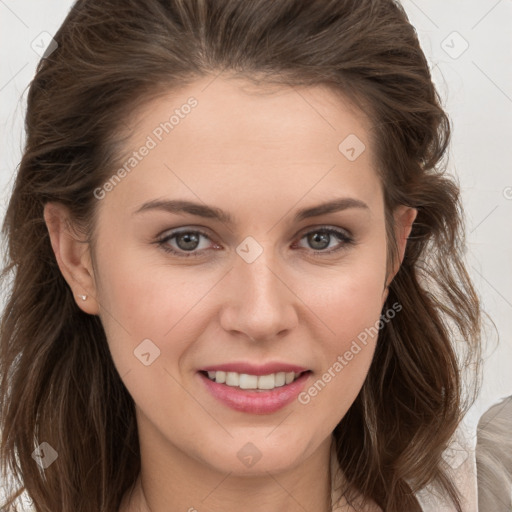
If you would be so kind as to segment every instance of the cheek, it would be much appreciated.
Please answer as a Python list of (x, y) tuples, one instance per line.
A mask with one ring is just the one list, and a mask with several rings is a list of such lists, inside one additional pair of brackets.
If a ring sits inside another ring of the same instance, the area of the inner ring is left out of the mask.
[[(219, 279), (218, 275), (178, 266), (162, 265), (161, 257), (157, 264), (146, 251), (135, 251), (133, 248), (113, 251), (104, 246), (102, 253), (98, 249), (101, 286), (99, 296), (102, 323), (104, 327), (112, 356), (120, 374), (123, 375), (132, 370), (132, 379), (146, 368), (136, 358), (140, 347), (146, 347), (159, 356), (151, 366), (151, 375), (155, 376), (155, 367), (164, 366), (170, 370), (173, 364), (177, 364), (201, 331), (208, 320), (208, 316), (204, 311), (204, 306), (207, 302), (207, 296)], [(163, 378), (168, 379), (167, 373)]]
[(378, 334), (379, 319), (382, 311), (382, 297), (383, 287), (381, 283), (381, 273), (374, 275), (367, 271), (364, 275), (352, 274), (329, 288), (324, 289), (317, 299), (318, 309), (325, 323), (329, 327), (330, 335), (324, 338), (323, 347), (323, 358), (325, 368), (332, 368), (335, 362), (341, 360), (344, 369), (338, 368), (337, 374), (342, 370), (346, 377), (353, 379), (361, 372), (365, 372), (370, 364)]
[[(102, 315), (107, 323), (116, 322), (129, 331), (134, 339), (138, 336), (154, 337), (163, 337), (186, 312), (202, 290), (207, 291), (207, 286), (185, 270), (175, 267), (163, 265), (161, 258), (157, 263), (150, 251), (136, 250), (132, 247), (124, 247), (119, 240), (114, 249), (105, 245), (99, 253), (100, 271), (99, 301), (104, 310)], [(193, 277), (194, 282), (189, 281), (188, 277)]]
[[(308, 301), (324, 322), (332, 334), (332, 348), (342, 348), (347, 341), (355, 337), (367, 327), (374, 324), (381, 313), (384, 296), (385, 276), (385, 243), (382, 242), (357, 253), (355, 252), (338, 267), (327, 274), (324, 270), (322, 275), (318, 274), (315, 286), (309, 290)], [(305, 285), (309, 283), (303, 283), (302, 293), (307, 294)]]
[(319, 415), (328, 413), (334, 425), (344, 416), (360, 391), (370, 367), (379, 333), (379, 322), (382, 312), (383, 293), (385, 274), (385, 244), (372, 254), (365, 258), (364, 253), (356, 264), (348, 265), (329, 280), (323, 281), (323, 284), (311, 298), (315, 310), (331, 333), (323, 338), (321, 346), (317, 347), (319, 358), (323, 363), (316, 376), (316, 380), (304, 392), (299, 398), (299, 402)]
[(360, 274), (352, 271), (328, 283), (317, 289), (314, 294), (310, 294), (311, 302), (329, 327), (338, 334), (343, 336), (347, 333), (353, 333), (354, 330), (365, 326), (368, 320), (372, 320), (380, 313), (383, 296), (383, 273), (372, 273), (369, 269)]

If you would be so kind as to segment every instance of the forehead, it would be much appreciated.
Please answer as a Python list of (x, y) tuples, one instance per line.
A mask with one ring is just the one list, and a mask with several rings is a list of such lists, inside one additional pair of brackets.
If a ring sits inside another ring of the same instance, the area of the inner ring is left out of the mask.
[[(339, 92), (323, 85), (304, 87), (276, 84), (255, 84), (247, 79), (219, 76), (215, 77), (204, 77), (183, 88), (165, 93), (144, 105), (131, 116), (131, 124), (137, 139), (153, 132), (158, 142), (186, 144), (200, 151), (208, 151), (211, 159), (222, 154), (235, 156), (239, 149), (244, 153), (263, 150), (277, 153), (284, 157), (288, 150), (291, 161), (296, 153), (326, 153), (326, 158), (339, 153), (338, 145), (346, 136), (353, 134), (366, 142), (369, 121), (364, 114)], [(192, 97), (195, 104), (194, 108), (189, 106)]]
[(154, 99), (132, 114), (130, 124), (133, 134), (126, 148), (125, 163), (133, 151), (145, 145), (152, 147), (136, 164), (125, 186), (140, 195), (164, 194), (167, 189), (213, 195), (232, 186), (239, 194), (241, 184), (254, 195), (260, 191), (279, 199), (281, 191), (290, 191), (290, 198), (301, 196), (309, 189), (311, 195), (342, 186), (348, 193), (377, 192), (380, 188), (372, 160), (372, 148), (368, 137), (369, 120), (344, 97), (325, 86), (297, 87), (282, 85), (257, 85), (240, 78), (208, 77), (197, 81), (181, 89), (171, 91)]

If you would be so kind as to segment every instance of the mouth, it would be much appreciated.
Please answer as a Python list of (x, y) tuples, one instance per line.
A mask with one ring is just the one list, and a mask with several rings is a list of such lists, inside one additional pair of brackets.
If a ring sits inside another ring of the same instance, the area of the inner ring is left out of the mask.
[(210, 380), (218, 384), (223, 384), (229, 387), (241, 390), (251, 390), (257, 392), (268, 391), (291, 384), (301, 377), (304, 373), (309, 373), (312, 371), (308, 370), (297, 372), (292, 371), (288, 372), (279, 372), (260, 375), (245, 373), (241, 373), (229, 371), (207, 371), (201, 370), (200, 373)]
[[(299, 394), (304, 388), (313, 372), (300, 367), (285, 365), (268, 365), (264, 367), (259, 367), (243, 365), (236, 365), (238, 369), (249, 373), (243, 373), (232, 371), (234, 365), (223, 365), (221, 369), (210, 368), (199, 370), (197, 374), (206, 392), (222, 405), (239, 412), (262, 415), (274, 413), (294, 402)], [(270, 372), (276, 370), (288, 370)]]

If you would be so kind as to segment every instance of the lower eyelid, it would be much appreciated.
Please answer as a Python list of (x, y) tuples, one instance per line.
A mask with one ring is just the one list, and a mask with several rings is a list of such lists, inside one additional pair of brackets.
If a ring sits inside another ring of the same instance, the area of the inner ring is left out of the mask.
[(158, 238), (155, 242), (159, 245), (167, 252), (188, 256), (199, 255), (206, 249), (195, 249), (192, 251), (188, 251), (177, 249), (168, 245), (170, 241), (177, 238), (180, 234), (191, 234), (189, 233), (197, 234), (201, 237), (208, 239), (212, 244), (216, 244), (215, 243), (208, 234), (202, 232), (197, 230), (181, 230), (183, 231), (174, 232)]
[[(182, 230), (177, 232), (171, 233), (157, 239), (156, 243), (161, 246), (163, 250), (169, 253), (184, 257), (195, 256), (201, 256), (207, 249), (196, 249), (192, 251), (187, 251), (174, 248), (167, 243), (171, 240), (174, 239), (181, 234), (190, 233), (197, 234), (209, 240), (213, 244), (219, 246), (208, 234), (198, 230)], [(323, 232), (335, 237), (339, 240), (341, 247), (333, 248), (326, 250), (319, 250), (309, 249), (310, 252), (318, 254), (329, 254), (342, 249), (347, 245), (351, 245), (355, 243), (353, 237), (343, 231), (337, 229), (326, 227), (319, 227), (321, 228), (314, 229), (300, 235), (298, 239), (300, 241), (309, 235), (314, 233)], [(305, 247), (300, 247), (301, 249), (309, 250)]]
[(307, 232), (303, 234), (299, 237), (299, 241), (311, 234), (320, 232), (327, 233), (331, 236), (337, 238), (341, 246), (336, 248), (332, 248), (327, 250), (317, 250), (311, 249), (309, 250), (320, 255), (321, 253), (328, 254), (342, 249), (348, 245), (353, 245), (355, 242), (353, 237), (343, 231), (337, 229), (331, 228), (319, 228)]

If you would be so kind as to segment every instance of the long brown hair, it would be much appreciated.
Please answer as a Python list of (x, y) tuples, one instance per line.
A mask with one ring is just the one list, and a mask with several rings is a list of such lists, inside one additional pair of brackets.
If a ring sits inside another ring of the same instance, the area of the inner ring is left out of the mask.
[[(162, 93), (223, 71), (263, 83), (273, 82), (295, 86), (325, 84), (352, 101), (371, 121), (371, 142), (384, 190), (390, 257), (395, 257), (391, 212), (401, 203), (418, 209), (402, 265), (391, 284), (384, 310), (396, 302), (402, 305), (401, 313), (382, 327), (372, 365), (358, 397), (334, 431), (338, 459), (349, 486), (346, 491), (374, 501), (387, 512), (421, 511), (414, 493), (428, 484), (438, 484), (461, 511), (458, 495), (441, 456), (471, 399), (462, 392), (462, 370), (479, 359), (480, 305), (463, 263), (464, 241), (463, 219), (457, 182), (446, 174), (445, 154), (450, 138), (450, 124), (430, 75), (429, 66), (403, 8), (394, 0), (145, 0), (78, 0), (54, 37), (58, 46), (41, 60), (29, 89), (26, 119), (26, 143), (3, 226), (8, 255), (2, 276), (11, 280), (1, 327), (0, 350), (0, 452), (3, 471), (11, 473), (19, 486), (4, 506), (11, 506), (25, 489), (39, 512), (117, 512), (122, 497), (141, 471), (134, 403), (115, 369), (100, 318), (82, 313), (58, 267), (43, 217), (44, 204), (55, 200), (68, 207), (87, 240), (93, 243), (98, 201), (92, 192), (110, 177), (119, 164), (127, 118), (141, 105)], [(56, 448), (58, 459), (43, 472), (30, 456), (41, 440)], [(455, 352), (455, 342), (465, 349)]]

